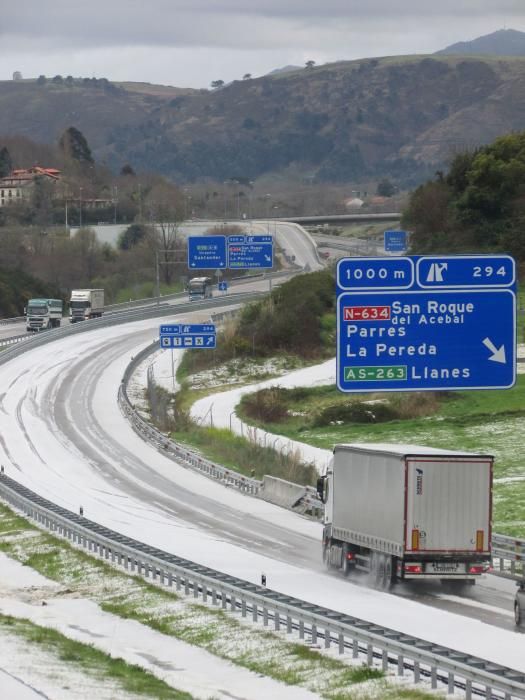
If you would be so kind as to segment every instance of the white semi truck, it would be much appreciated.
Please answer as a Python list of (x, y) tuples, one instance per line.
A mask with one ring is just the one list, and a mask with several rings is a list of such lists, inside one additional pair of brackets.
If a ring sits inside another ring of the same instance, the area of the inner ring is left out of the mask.
[(318, 480), (317, 489), (325, 507), (322, 547), (323, 560), (328, 568), (339, 569), (347, 576), (353, 569), (368, 571), (371, 586), (387, 590), (396, 582), (407, 580), (440, 580), (450, 586), (459, 587), (470, 584), (490, 568), (493, 456), (455, 452), (419, 446), (387, 444), (337, 444), (325, 475)]
[(72, 290), (70, 301), (70, 319), (72, 323), (89, 319), (101, 317), (104, 309), (104, 289), (80, 289), (78, 290)]
[(28, 301), (25, 311), (26, 315), (26, 327), (27, 331), (38, 331), (58, 327), (61, 325), (63, 310), (63, 301), (60, 299), (55, 299), (35, 298)]

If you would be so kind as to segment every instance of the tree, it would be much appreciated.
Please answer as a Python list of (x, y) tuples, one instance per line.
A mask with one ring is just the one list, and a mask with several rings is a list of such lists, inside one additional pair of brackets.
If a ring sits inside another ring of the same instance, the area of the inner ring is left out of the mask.
[(36, 81), (38, 85), (42, 85), (46, 84), (47, 80), (46, 76), (44, 75), (40, 75)]
[(215, 80), (211, 82), (211, 87), (214, 89), (219, 89), (223, 87), (224, 85), (224, 81), (222, 80)]
[(149, 232), (148, 226), (136, 223), (131, 225), (119, 236), (118, 244), (119, 250), (129, 250), (145, 239)]
[(252, 78), (252, 75), (249, 73), (247, 73), (243, 75), (243, 80), (248, 80)]
[(65, 83), (70, 87), (74, 85), (74, 80), (73, 76), (69, 75), (65, 78)]
[(135, 171), (134, 170), (130, 164), (126, 164), (122, 166), (120, 173), (121, 176), (131, 176), (135, 177), (136, 175)]
[(408, 208), (404, 214), (404, 222), (413, 229), (412, 244), (416, 252), (450, 252), (454, 251), (509, 252), (521, 260), (525, 260), (525, 238), (523, 225), (525, 221), (525, 194), (523, 188), (525, 177), (525, 131), (498, 138), (488, 146), (458, 154), (454, 159), (447, 175), (441, 174), (436, 181), (429, 181), (417, 189), (411, 196)]
[(378, 183), (376, 192), (378, 196), (387, 197), (392, 197), (397, 189), (392, 182), (388, 178), (384, 178)]
[(308, 60), (307, 62), (306, 60), (305, 66), (308, 70), (309, 69), (314, 67), (316, 62), (313, 60)]
[(184, 238), (179, 231), (178, 224), (183, 219), (184, 203), (180, 192), (172, 185), (164, 181), (153, 185), (148, 193), (144, 208), (148, 212), (151, 223), (150, 230), (153, 235), (152, 243), (155, 251), (156, 260), (159, 265), (159, 273), (165, 283), (170, 285), (176, 276), (187, 272), (187, 259)]
[(76, 161), (81, 164), (94, 164), (94, 160), (86, 139), (80, 131), (74, 127), (70, 127), (64, 131), (59, 141), (59, 146), (66, 158), (72, 160)]
[(57, 84), (61, 84), (63, 83), (63, 79), (61, 75), (55, 75), (52, 80), (52, 83)]
[(11, 173), (13, 164), (12, 165), (12, 160), (8, 150), (5, 146), (0, 149), (0, 177), (5, 177)]

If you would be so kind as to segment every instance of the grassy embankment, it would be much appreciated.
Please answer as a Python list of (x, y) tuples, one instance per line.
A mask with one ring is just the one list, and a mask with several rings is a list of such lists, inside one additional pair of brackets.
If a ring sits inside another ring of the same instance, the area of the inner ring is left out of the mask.
[[(103, 610), (125, 619), (133, 620), (152, 629), (201, 648), (238, 666), (287, 684), (303, 687), (329, 700), (349, 700), (357, 695), (363, 700), (377, 698), (422, 700), (433, 697), (419, 690), (390, 685), (380, 670), (351, 664), (348, 656), (341, 659), (296, 642), (284, 633), (275, 634), (262, 627), (247, 626), (223, 610), (200, 604), (134, 576), (126, 575), (109, 564), (74, 548), (64, 541), (39, 530), (26, 520), (0, 504), (0, 551), (64, 586), (56, 595), (92, 600)], [(86, 672), (90, 672), (94, 664), (100, 664), (100, 676), (119, 680), (126, 689), (159, 698), (183, 698), (189, 696), (167, 686), (146, 672), (118, 660), (107, 659), (101, 652), (20, 620), (0, 617), (0, 626), (46, 648), (55, 644), (65, 663), (76, 664)], [(51, 601), (54, 592), (46, 591), (46, 600)]]
[(237, 412), (249, 422), (260, 427), (315, 446), (330, 449), (337, 443), (352, 442), (387, 442), (417, 444), (495, 455), (495, 501), (494, 524), (496, 531), (525, 537), (525, 480), (520, 481), (518, 477), (525, 477), (525, 464), (522, 441), (525, 428), (525, 376), (520, 375), (514, 388), (507, 390), (409, 394), (373, 394), (348, 396), (340, 393), (332, 386), (295, 390), (277, 390), (273, 400), (282, 404), (282, 419), (274, 422), (258, 418), (255, 410), (257, 397), (246, 397)]

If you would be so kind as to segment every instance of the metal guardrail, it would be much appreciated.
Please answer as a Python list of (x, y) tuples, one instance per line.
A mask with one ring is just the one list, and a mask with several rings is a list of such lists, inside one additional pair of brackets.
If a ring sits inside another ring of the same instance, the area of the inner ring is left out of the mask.
[(525, 541), (515, 538), (494, 533), (492, 537), (492, 559), (493, 573), (508, 578), (525, 581)]
[(26, 333), (18, 336), (14, 336), (0, 340), (0, 347), (4, 347), (6, 346), (15, 344), (29, 339), (33, 337), (33, 333)]
[(211, 605), (263, 624), (288, 633), (298, 633), (300, 639), (315, 645), (322, 643), (325, 649), (336, 645), (340, 654), (351, 652), (354, 659), (361, 660), (369, 666), (380, 664), (384, 671), (395, 667), (398, 676), (412, 675), (414, 683), (419, 683), (422, 677), (429, 679), (432, 689), (446, 688), (449, 694), (460, 688), (467, 700), (477, 696), (498, 700), (525, 699), (525, 673), (449, 648), (266, 588), (200, 565), (120, 534), (50, 502), (1, 473), (0, 478), (0, 494), (9, 504), (42, 527), (99, 557), (122, 567), (131, 574), (137, 574)]
[(5, 325), (22, 322), (25, 321), (26, 316), (22, 316), (20, 317), (13, 317), (5, 319), (0, 319), (0, 325)]
[[(123, 536), (57, 506), (18, 484), (2, 473), (0, 477), (0, 493), (5, 500), (45, 527), (94, 553), (118, 563), (128, 570), (136, 571), (194, 596), (239, 613), (244, 617), (250, 612), (254, 621), (261, 621), (266, 626), (272, 621), (276, 630), (285, 625), (287, 632), (298, 631), (302, 640), (307, 635), (313, 644), (323, 639), (325, 648), (337, 643), (340, 654), (350, 649), (354, 658), (363, 658), (369, 666), (380, 658), (383, 669), (395, 664), (399, 676), (411, 671), (416, 684), (423, 675), (430, 678), (432, 688), (445, 684), (450, 692), (455, 688), (462, 689), (467, 699), (474, 695), (497, 699), (525, 698), (525, 674), (497, 664), (309, 603), (206, 568)], [(0, 364), (30, 349), (62, 337), (120, 323), (183, 312), (200, 306), (194, 303), (166, 310), (154, 309), (100, 319), (38, 335), (27, 342), (0, 353)], [(258, 298), (260, 294), (247, 295), (228, 300), (233, 304)], [(500, 550), (500, 556), (511, 556), (507, 544)], [(515, 550), (509, 561), (518, 561)], [(205, 308), (215, 305), (207, 300)], [(225, 299), (221, 298), (218, 305), (224, 305)]]
[(258, 300), (266, 295), (266, 292), (238, 292), (221, 297), (184, 303), (173, 306), (169, 305), (158, 307), (154, 306), (144, 307), (137, 310), (124, 310), (118, 313), (112, 313), (97, 319), (92, 319), (31, 335), (25, 342), (17, 344), (13, 347), (9, 347), (0, 353), (0, 365), (5, 363), (17, 356), (32, 349), (56, 340), (80, 333), (135, 321), (145, 320), (195, 311), (200, 309), (209, 311), (216, 307), (233, 306)]
[[(141, 416), (130, 401), (127, 392), (128, 383), (135, 369), (153, 352), (159, 347), (158, 342), (154, 341), (135, 356), (127, 366), (118, 391), (118, 401), (120, 409), (138, 435), (160, 452), (180, 465), (198, 472), (227, 486), (235, 488), (248, 495), (264, 498), (264, 490), (262, 481), (252, 478), (213, 462), (205, 458), (168, 437)], [(309, 486), (297, 486), (304, 490), (304, 496), (296, 501), (292, 510), (313, 516), (317, 519), (321, 519), (324, 506), (320, 501), (314, 488)], [(214, 320), (218, 316), (224, 316), (224, 312), (213, 316)]]
[(127, 384), (135, 368), (152, 352), (159, 347), (156, 340), (136, 355), (126, 369), (118, 391), (118, 402), (121, 410), (133, 428), (140, 436), (164, 455), (181, 465), (200, 472), (212, 479), (220, 481), (227, 486), (234, 487), (243, 492), (257, 495), (261, 486), (261, 481), (243, 475), (212, 462), (198, 455), (167, 437), (160, 431), (143, 419), (130, 402), (127, 392)]

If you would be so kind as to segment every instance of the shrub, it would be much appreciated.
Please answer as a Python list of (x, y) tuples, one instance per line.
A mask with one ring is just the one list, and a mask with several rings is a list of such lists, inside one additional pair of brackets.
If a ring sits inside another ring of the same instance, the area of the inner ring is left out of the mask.
[(243, 397), (242, 402), (242, 406), (248, 417), (257, 420), (267, 422), (278, 422), (287, 416), (287, 406), (279, 389), (275, 387), (261, 390), (253, 394)]
[(313, 427), (319, 427), (329, 425), (335, 423), (374, 423), (395, 420), (398, 416), (396, 411), (393, 407), (386, 403), (382, 403), (372, 404), (352, 401), (352, 402), (333, 404), (326, 407), (314, 415), (312, 421)]

